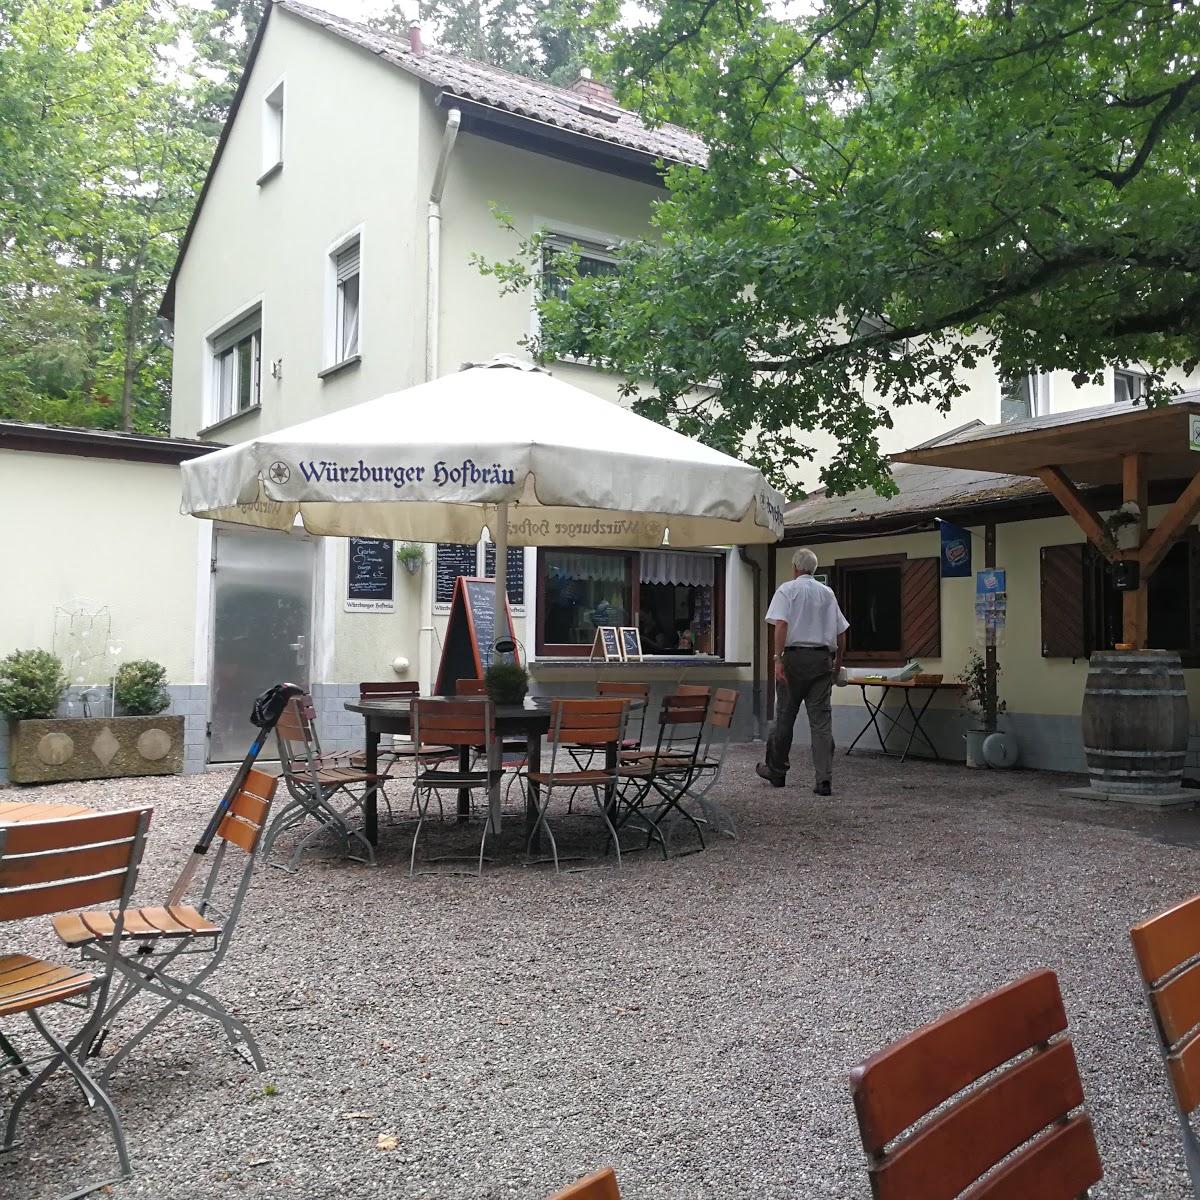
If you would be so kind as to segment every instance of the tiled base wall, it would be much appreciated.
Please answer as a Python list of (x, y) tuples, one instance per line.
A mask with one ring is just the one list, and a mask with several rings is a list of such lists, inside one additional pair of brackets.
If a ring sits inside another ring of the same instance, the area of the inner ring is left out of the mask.
[[(1020, 747), (1021, 765), (1036, 769), (1077, 774), (1087, 774), (1079, 717), (1008, 713), (1002, 719), (1002, 728), (1015, 734)], [(944, 758), (959, 761), (965, 760), (965, 734), (969, 721), (966, 715), (956, 710), (931, 710), (923, 718), (923, 726)], [(866, 709), (851, 705), (836, 705), (832, 708), (835, 744), (844, 752), (868, 720)], [(1192, 723), (1185, 777), (1200, 780), (1200, 720)], [(888, 750), (904, 750), (908, 734), (891, 729), (886, 737)], [(796, 723), (795, 738), (798, 743), (808, 744), (810, 740), (807, 719), (802, 711)], [(878, 751), (878, 742), (872, 729), (859, 742), (856, 751)], [(918, 738), (914, 743), (913, 754), (929, 753)]]
[[(208, 689), (206, 685), (168, 685), (171, 704), (165, 711), (166, 715), (182, 716), (184, 720), (184, 743), (183, 774), (202, 773), (206, 767), (207, 742), (206, 733), (208, 702)], [(83, 687), (73, 686), (68, 689), (60, 705), (58, 715), (63, 717), (106, 716), (110, 712), (111, 690), (109, 686)], [(0, 719), (0, 785), (7, 782), (9, 730), (7, 722)]]
[(310, 688), (317, 716), (317, 727), (322, 749), (326, 752), (362, 749), (365, 743), (364, 722), (362, 715), (347, 711), (344, 706), (349, 701), (358, 701), (359, 689), (357, 684), (314, 683)]

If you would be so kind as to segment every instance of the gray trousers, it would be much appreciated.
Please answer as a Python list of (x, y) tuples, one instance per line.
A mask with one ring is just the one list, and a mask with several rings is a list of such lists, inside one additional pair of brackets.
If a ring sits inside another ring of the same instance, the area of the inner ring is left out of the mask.
[(831, 782), (833, 750), (831, 695), (833, 680), (833, 653), (827, 650), (808, 648), (789, 648), (784, 652), (783, 666), (786, 683), (777, 684), (776, 718), (768, 737), (766, 747), (766, 763), (769, 769), (783, 775), (788, 768), (795, 723), (801, 704), (805, 706), (810, 726), (816, 783)]

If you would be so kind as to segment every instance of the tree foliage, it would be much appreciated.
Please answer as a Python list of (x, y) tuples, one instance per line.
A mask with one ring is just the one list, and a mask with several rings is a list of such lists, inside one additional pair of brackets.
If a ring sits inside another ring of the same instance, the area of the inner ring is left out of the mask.
[[(419, 0), (419, 19), (440, 50), (496, 65), (512, 72), (564, 85), (573, 81), (585, 66), (589, 55), (599, 48), (602, 24), (586, 24), (578, 19), (578, 5), (572, 0)], [(407, 4), (396, 3), (377, 24), (393, 32), (407, 31), (411, 9)]]
[[(608, 69), (623, 98), (653, 122), (672, 121), (700, 133), (710, 149), (706, 168), (675, 166), (650, 239), (625, 246), (617, 273), (584, 277), (542, 300), (540, 354), (589, 356), (629, 376), (639, 410), (727, 450), (748, 454), (780, 481), (810, 452), (805, 434), (824, 430), (839, 448), (821, 479), (834, 490), (890, 484), (877, 435), (903, 406), (923, 402), (948, 411), (964, 389), (964, 372), (986, 356), (1008, 375), (1038, 367), (1096, 379), (1108, 363), (1139, 363), (1153, 375), (1152, 401), (1169, 392), (1162, 375), (1172, 365), (1194, 366), (1200, 352), (1200, 6), (1193, 0), (821, 0), (787, 21), (768, 0), (649, 0), (650, 23), (629, 31), (616, 27), (616, 0), (593, 0), (591, 20), (616, 32)], [(535, 240), (516, 261), (491, 267), (513, 288), (536, 275)]]
[(156, 320), (157, 305), (211, 151), (213, 129), (227, 100), (220, 94), (232, 60), (211, 57), (224, 10), (210, 12), (154, 0), (0, 0), (0, 417), (148, 431), (165, 431), (169, 416), (170, 348)]

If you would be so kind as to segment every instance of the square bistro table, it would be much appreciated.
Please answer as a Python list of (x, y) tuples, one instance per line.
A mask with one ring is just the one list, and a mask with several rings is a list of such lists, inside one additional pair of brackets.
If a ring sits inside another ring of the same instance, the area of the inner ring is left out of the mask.
[[(904, 762), (912, 751), (915, 739), (919, 737), (928, 747), (936, 761), (942, 761), (942, 757), (923, 726), (923, 719), (935, 695), (940, 691), (963, 691), (964, 684), (954, 681), (923, 682), (919, 679), (897, 680), (860, 677), (849, 677), (846, 685), (860, 687), (869, 718), (845, 752), (849, 756), (867, 731), (873, 729), (881, 752)], [(896, 728), (909, 735), (904, 751), (888, 750), (885, 738)], [(883, 709), (889, 693), (898, 691), (904, 699), (901, 709), (894, 717)], [(918, 709), (913, 703), (913, 694), (920, 691), (928, 692)], [(870, 688), (880, 688), (878, 700), (873, 703), (869, 693)], [(879, 723), (880, 718), (887, 723), (887, 729), (881, 731)], [(909, 725), (902, 724), (902, 719), (907, 714)]]

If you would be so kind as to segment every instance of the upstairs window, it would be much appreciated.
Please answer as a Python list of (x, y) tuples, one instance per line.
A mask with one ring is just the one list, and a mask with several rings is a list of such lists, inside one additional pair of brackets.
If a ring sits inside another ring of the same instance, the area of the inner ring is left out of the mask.
[(1044, 415), (1049, 411), (1049, 378), (1044, 372), (1030, 371), (1014, 376), (1002, 376), (1000, 382), (1000, 419), (1002, 423), (1010, 423)]
[(615, 274), (617, 267), (617, 262), (610, 246), (560, 235), (552, 235), (542, 245), (542, 297), (564, 298), (571, 277), (563, 272), (561, 263), (574, 259), (576, 272), (580, 278)]
[(216, 423), (258, 406), (260, 401), (261, 351), (261, 309), (255, 309), (211, 339), (212, 366), (212, 406), (211, 423)]
[(344, 362), (357, 356), (360, 352), (360, 242), (357, 237), (336, 252), (333, 257), (335, 289), (334, 306), (334, 339), (333, 354), (334, 362)]
[(1138, 371), (1117, 369), (1114, 373), (1114, 401), (1118, 403), (1129, 402), (1139, 399), (1144, 395), (1146, 389), (1147, 377), (1144, 373)]
[(282, 167), (284, 138), (284, 84), (281, 79), (266, 95), (263, 102), (262, 151), (261, 174), (258, 182), (263, 182)]

